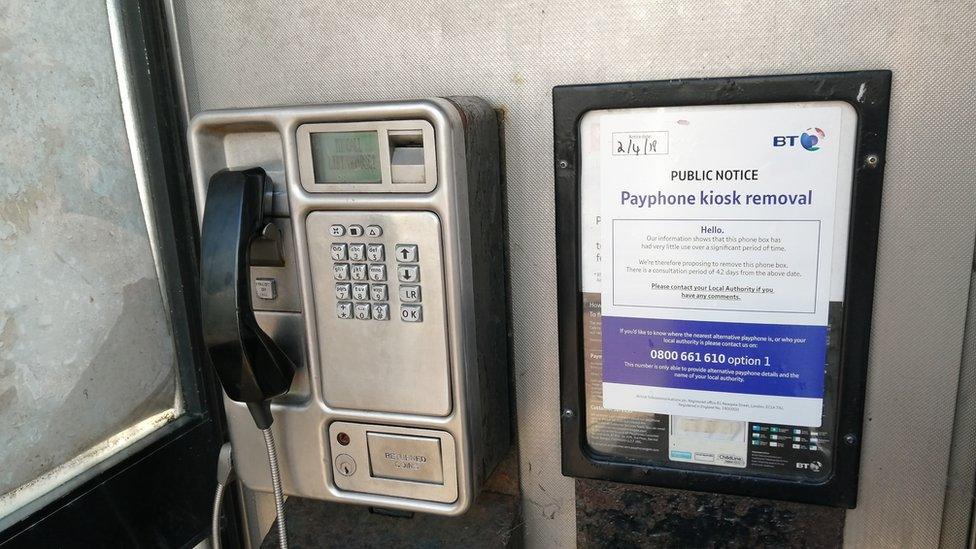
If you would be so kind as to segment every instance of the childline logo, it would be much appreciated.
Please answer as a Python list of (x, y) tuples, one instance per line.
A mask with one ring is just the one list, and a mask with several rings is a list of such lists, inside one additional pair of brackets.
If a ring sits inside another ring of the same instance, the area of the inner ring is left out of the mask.
[(820, 146), (825, 139), (825, 132), (821, 129), (817, 127), (811, 127), (806, 130), (800, 135), (785, 135), (773, 136), (773, 147), (792, 147), (796, 146), (797, 142), (806, 150), (811, 151), (816, 151), (820, 149)]

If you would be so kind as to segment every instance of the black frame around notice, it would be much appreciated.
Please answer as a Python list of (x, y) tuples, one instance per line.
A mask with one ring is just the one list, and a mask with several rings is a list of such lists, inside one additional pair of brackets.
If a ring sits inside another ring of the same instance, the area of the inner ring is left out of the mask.
[[(0, 533), (0, 547), (108, 547), (133, 546), (192, 547), (209, 535), (217, 454), (226, 437), (221, 392), (202, 348), (198, 294), (198, 224), (189, 172), (185, 135), (165, 9), (162, 0), (121, 0), (119, 12), (135, 100), (135, 116), (147, 167), (147, 179), (158, 239), (162, 279), (169, 299), (169, 311), (186, 413), (150, 436), (152, 441), (132, 455)], [(225, 503), (224, 547), (242, 546), (232, 490)]]
[[(568, 476), (802, 502), (852, 508), (856, 506), (861, 435), (873, 299), (891, 80), (891, 71), (862, 71), (837, 73), (698, 79), (563, 86), (553, 88), (554, 144), (561, 412), (562, 472)], [(578, 140), (580, 119), (586, 112), (603, 109), (838, 100), (848, 102), (858, 113), (842, 331), (837, 431), (833, 473), (825, 482), (814, 484), (762, 477), (668, 468), (597, 456), (586, 445), (582, 349), (582, 295), (580, 284), (580, 154)]]

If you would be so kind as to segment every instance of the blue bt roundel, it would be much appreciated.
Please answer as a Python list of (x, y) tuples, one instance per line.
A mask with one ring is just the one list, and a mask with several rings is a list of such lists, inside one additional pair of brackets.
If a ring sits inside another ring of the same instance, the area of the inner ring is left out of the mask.
[(825, 134), (822, 129), (814, 127), (815, 128), (808, 128), (800, 137), (800, 142), (804, 149), (811, 151), (815, 151), (821, 148), (817, 145), (825, 138)]

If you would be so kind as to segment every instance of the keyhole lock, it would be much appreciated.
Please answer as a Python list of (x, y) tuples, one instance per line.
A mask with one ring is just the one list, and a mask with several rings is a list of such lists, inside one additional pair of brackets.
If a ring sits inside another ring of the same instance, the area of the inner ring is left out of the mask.
[(356, 470), (356, 462), (349, 454), (340, 454), (335, 459), (335, 468), (342, 476), (352, 476)]

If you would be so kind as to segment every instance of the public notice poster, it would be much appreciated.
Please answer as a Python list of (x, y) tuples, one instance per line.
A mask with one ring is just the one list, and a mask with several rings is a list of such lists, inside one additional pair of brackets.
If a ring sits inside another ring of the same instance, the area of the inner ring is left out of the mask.
[(598, 249), (602, 323), (603, 405), (606, 409), (725, 420), (815, 426), (821, 424), (828, 331), (828, 305), (842, 298), (850, 192), (850, 166), (856, 119), (850, 106), (839, 101), (783, 104), (676, 107), (603, 111), (581, 139), (599, 140), (596, 157), (583, 176), (599, 181), (598, 211), (592, 211), (583, 244)]

